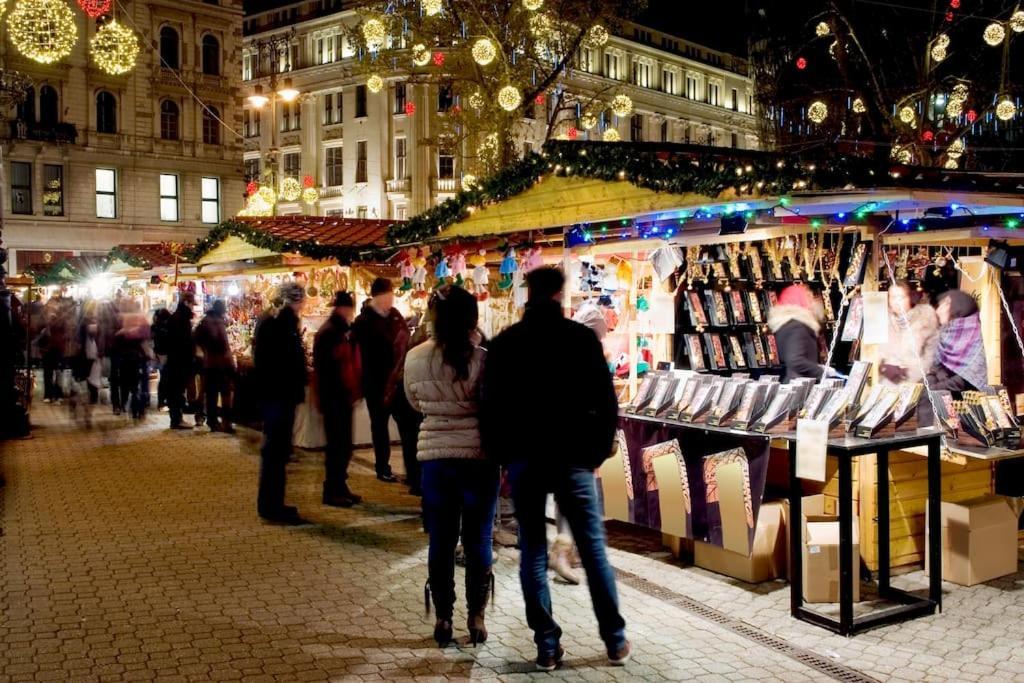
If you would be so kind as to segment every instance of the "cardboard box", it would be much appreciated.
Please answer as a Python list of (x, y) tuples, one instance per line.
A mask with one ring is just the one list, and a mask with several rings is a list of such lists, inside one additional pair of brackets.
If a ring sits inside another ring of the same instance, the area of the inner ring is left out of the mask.
[[(837, 515), (826, 514), (826, 499), (822, 494), (803, 498), (802, 513), (803, 538), (802, 549), (803, 599), (809, 603), (835, 603), (839, 601), (840, 561), (840, 529)], [(859, 545), (859, 532), (858, 521), (856, 517), (852, 520), (853, 534), (852, 566), (853, 578), (853, 598), (855, 602), (860, 600)]]
[(988, 495), (960, 502), (941, 502), (941, 537), (942, 579), (964, 586), (971, 586), (1014, 573), (1018, 566), (1018, 550), (1017, 517), (1006, 498), (996, 495)]
[(749, 555), (742, 554), (713, 545), (698, 541), (694, 542), (694, 564), (705, 569), (729, 576), (750, 583), (760, 583), (785, 576), (787, 556), (785, 504), (780, 502), (765, 502), (760, 507), (754, 537), (753, 545)]

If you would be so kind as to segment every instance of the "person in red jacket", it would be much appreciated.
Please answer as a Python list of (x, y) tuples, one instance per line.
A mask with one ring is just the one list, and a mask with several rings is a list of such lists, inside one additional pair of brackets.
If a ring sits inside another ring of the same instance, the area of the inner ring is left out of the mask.
[(350, 292), (336, 292), (333, 313), (317, 332), (314, 342), (313, 355), (317, 394), (324, 421), (327, 444), (325, 455), (325, 477), (322, 500), (325, 505), (347, 508), (361, 501), (361, 497), (351, 491), (348, 485), (348, 469), (353, 450), (353, 405), (361, 396), (362, 373), (359, 347), (353, 335), (351, 325), (355, 318), (355, 302)]

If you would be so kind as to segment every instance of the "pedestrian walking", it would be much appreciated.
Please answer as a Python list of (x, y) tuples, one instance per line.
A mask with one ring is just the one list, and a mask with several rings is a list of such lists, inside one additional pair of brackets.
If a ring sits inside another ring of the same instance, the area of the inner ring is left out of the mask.
[(67, 327), (68, 323), (64, 315), (64, 307), (60, 299), (55, 296), (47, 305), (45, 326), (36, 340), (42, 357), (44, 389), (44, 403), (58, 402), (63, 399), (63, 391), (61, 377), (67, 343)]
[(206, 403), (206, 415), (207, 423), (211, 431), (222, 431), (226, 433), (234, 433), (231, 416), (233, 382), (235, 373), (235, 362), (230, 346), (225, 318), (227, 308), (224, 300), (216, 300), (210, 310), (197, 327), (195, 333), (195, 343), (201, 354), (203, 381)]
[(299, 318), (305, 301), (305, 290), (295, 282), (281, 286), (280, 297), (284, 303), (275, 316), (266, 319), (258, 326), (253, 351), (262, 408), (264, 437), (261, 449), (261, 465), (257, 506), (258, 514), (267, 521), (281, 524), (294, 525), (303, 523), (296, 508), (284, 504), (286, 485), (286, 466), (291, 455), (296, 406), (304, 401), (307, 372), (305, 351), (302, 343)]
[(428, 567), (428, 589), (436, 608), (435, 639), (442, 648), (453, 639), (454, 579), (456, 549), (461, 532), (465, 555), (466, 577), (467, 630), (474, 645), (488, 638), (484, 615), (492, 585), (492, 537), (499, 482), (499, 467), (483, 457), (479, 427), (479, 396), (486, 352), (477, 345), (478, 304), (475, 297), (460, 287), (446, 286), (434, 294), (432, 305), (434, 317), (433, 338), (408, 352), (405, 366), (404, 383), (409, 403), (425, 416), (419, 433), (417, 457), (422, 466), (423, 506), (429, 538)]
[(194, 298), (191, 293), (183, 293), (176, 309), (168, 322), (166, 345), (167, 361), (165, 366), (167, 395), (171, 429), (181, 430), (193, 428), (183, 423), (186, 386), (192, 376), (195, 358), (195, 349), (192, 326)]
[(332, 315), (319, 329), (314, 341), (313, 356), (318, 403), (323, 416), (327, 443), (325, 453), (325, 478), (322, 495), (322, 504), (339, 507), (350, 507), (363, 499), (352, 491), (348, 485), (348, 470), (353, 451), (353, 405), (361, 396), (361, 384), (362, 374), (359, 348), (352, 331), (352, 324), (355, 318), (355, 300), (348, 291), (336, 292)]
[(419, 467), (416, 458), (416, 444), (421, 416), (410, 406), (405, 394), (402, 378), (406, 355), (410, 345), (410, 331), (403, 316), (394, 306), (394, 292), (392, 282), (385, 278), (377, 278), (371, 285), (371, 298), (354, 323), (354, 332), (360, 347), (363, 371), (363, 391), (370, 417), (377, 478), (385, 482), (396, 482), (390, 463), (391, 452), (389, 424), (392, 417), (398, 426), (407, 481), (411, 494), (420, 495)]
[(507, 467), (518, 521), (521, 558), (520, 574), (528, 624), (535, 634), (538, 670), (549, 671), (560, 666), (565, 652), (560, 644), (562, 631), (553, 618), (548, 576), (546, 501), (550, 492), (570, 526), (580, 554), (602, 639), (611, 665), (625, 665), (632, 653), (625, 632), (625, 623), (620, 613), (614, 575), (606, 554), (604, 526), (593, 472), (611, 453), (617, 418), (617, 401), (600, 342), (591, 330), (564, 317), (561, 304), (565, 279), (558, 269), (542, 267), (527, 274), (528, 298), (524, 319), (497, 336), (489, 346), (481, 406), (481, 425), (485, 454)]
[(155, 358), (159, 373), (157, 392), (157, 409), (160, 410), (168, 405), (167, 399), (168, 387), (166, 379), (166, 370), (170, 322), (172, 315), (170, 311), (165, 308), (160, 308), (154, 313), (151, 329), (151, 334)]

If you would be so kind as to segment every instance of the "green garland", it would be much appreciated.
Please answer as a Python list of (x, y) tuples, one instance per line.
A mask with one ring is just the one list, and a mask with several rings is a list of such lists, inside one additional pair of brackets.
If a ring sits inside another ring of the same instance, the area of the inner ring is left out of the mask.
[(119, 261), (135, 268), (148, 269), (152, 266), (147, 260), (140, 256), (132, 253), (118, 246), (116, 246), (110, 250), (107, 256), (106, 268), (115, 261)]
[[(975, 191), (991, 190), (1019, 194), (1021, 190), (995, 176), (959, 173), (933, 168), (910, 168), (890, 162), (843, 156), (841, 150), (827, 151), (820, 148), (804, 154), (784, 154), (678, 144), (579, 142), (554, 141), (547, 144), (541, 154), (534, 153), (480, 182), (478, 187), (460, 192), (453, 198), (414, 217), (404, 224), (393, 224), (388, 231), (389, 242), (396, 245), (415, 244), (438, 238), (446, 228), (469, 217), (472, 209), (499, 202), (524, 192), (549, 173), (610, 181), (627, 181), (639, 187), (676, 194), (693, 193), (711, 198), (720, 198), (729, 190), (729, 201), (786, 195), (793, 192), (890, 187), (917, 187), (933, 189)], [(629, 207), (623, 207), (624, 214), (628, 215)]]
[(384, 250), (370, 245), (355, 247), (319, 244), (315, 241), (281, 239), (244, 221), (228, 219), (214, 228), (183, 254), (184, 259), (190, 263), (196, 263), (230, 236), (238, 237), (253, 246), (279, 253), (297, 253), (316, 260), (336, 259), (341, 265), (348, 265), (356, 261), (365, 260), (367, 256), (378, 257)]
[[(33, 276), (36, 285), (66, 285), (83, 281), (89, 276), (86, 273), (75, 267), (66, 259), (61, 259), (52, 265), (43, 272), (36, 271), (36, 267), (43, 264), (38, 264), (30, 269), (30, 272)], [(69, 274), (63, 274), (65, 270)]]

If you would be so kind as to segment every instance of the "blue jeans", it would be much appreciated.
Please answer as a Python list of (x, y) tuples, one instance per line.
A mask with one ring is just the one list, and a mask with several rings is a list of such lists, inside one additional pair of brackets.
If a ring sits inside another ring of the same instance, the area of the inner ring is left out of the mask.
[(604, 524), (598, 501), (593, 471), (585, 468), (557, 468), (548, 463), (520, 462), (508, 466), (513, 499), (519, 524), (521, 563), (520, 577), (525, 601), (528, 625), (534, 632), (539, 655), (554, 655), (557, 651), (562, 631), (553, 618), (548, 576), (548, 553), (546, 513), (547, 493), (553, 492), (558, 507), (569, 523), (585, 570), (601, 637), (610, 653), (618, 651), (626, 643), (625, 622), (620, 614), (614, 575), (606, 554)]
[(484, 460), (440, 459), (422, 462), (423, 505), (429, 537), (428, 566), (429, 582), (438, 618), (451, 620), (455, 598), (455, 551), (461, 533), (466, 559), (467, 604), (474, 600), (473, 587), (480, 586), (490, 572), (492, 565), (492, 538), (499, 483), (499, 468)]

